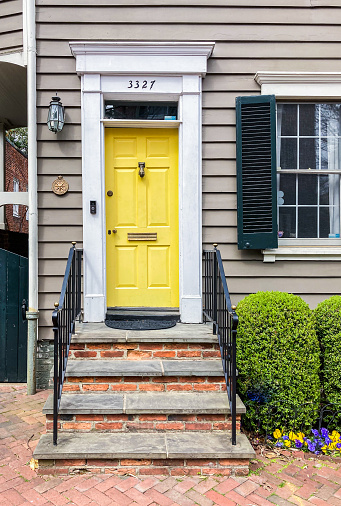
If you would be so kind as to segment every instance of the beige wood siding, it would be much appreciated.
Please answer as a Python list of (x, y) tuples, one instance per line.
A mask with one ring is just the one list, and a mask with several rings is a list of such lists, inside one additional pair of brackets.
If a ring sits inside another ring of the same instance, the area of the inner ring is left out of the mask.
[(0, 54), (22, 50), (23, 44), (23, 15), (22, 0), (2, 0), (0, 4)]
[[(236, 243), (235, 118), (235, 96), (260, 94), (260, 90), (253, 77), (257, 71), (341, 71), (341, 3), (337, 0), (171, 0), (37, 0), (37, 38), (38, 58), (37, 64), (39, 206), (40, 338), (51, 338), (51, 310), (60, 290), (68, 250), (73, 239), (81, 245), (82, 237), (80, 81), (75, 72), (75, 60), (70, 53), (69, 40), (215, 41), (216, 45), (203, 84), (203, 238), (205, 247), (217, 242), (221, 250), (233, 302), (237, 302), (247, 294), (260, 290), (283, 290), (299, 294), (314, 307), (320, 300), (336, 293), (341, 293), (341, 275), (338, 262), (278, 261), (273, 264), (265, 264), (259, 251), (238, 251)], [(62, 133), (56, 135), (49, 132), (45, 124), (49, 101), (57, 90), (66, 108), (66, 125)], [(63, 197), (54, 196), (50, 189), (52, 182), (60, 173), (70, 182), (70, 191)]]

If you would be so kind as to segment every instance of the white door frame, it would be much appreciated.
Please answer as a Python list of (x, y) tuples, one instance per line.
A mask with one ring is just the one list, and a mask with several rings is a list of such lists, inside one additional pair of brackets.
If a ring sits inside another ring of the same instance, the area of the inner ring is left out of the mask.
[[(99, 322), (104, 320), (107, 308), (106, 299), (106, 242), (104, 146), (104, 127), (113, 123), (104, 119), (104, 99), (147, 101), (178, 101), (179, 105), (179, 272), (180, 314), (183, 323), (197, 323), (202, 321), (202, 163), (201, 146), (202, 114), (201, 110), (202, 78), (207, 72), (207, 61), (214, 47), (214, 43), (200, 43), (90, 42), (70, 42), (71, 50), (76, 59), (76, 71), (81, 76), (82, 160), (83, 231), (84, 267), (84, 321)], [(153, 88), (130, 88), (130, 80), (149, 83), (154, 80)], [(90, 199), (97, 202), (97, 214), (90, 214)]]

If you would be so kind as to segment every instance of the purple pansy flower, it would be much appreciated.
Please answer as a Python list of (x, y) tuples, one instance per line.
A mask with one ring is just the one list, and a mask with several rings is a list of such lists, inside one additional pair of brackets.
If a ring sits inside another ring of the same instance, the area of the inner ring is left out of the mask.
[(327, 437), (329, 435), (329, 431), (325, 428), (321, 428), (321, 434), (323, 437)]

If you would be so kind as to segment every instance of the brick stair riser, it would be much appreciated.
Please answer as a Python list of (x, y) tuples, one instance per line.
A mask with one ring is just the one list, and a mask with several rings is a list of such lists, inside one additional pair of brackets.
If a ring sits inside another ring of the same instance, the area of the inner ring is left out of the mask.
[(88, 473), (101, 474), (109, 474), (121, 476), (127, 475), (142, 476), (162, 475), (167, 476), (182, 476), (186, 475), (193, 476), (247, 476), (249, 472), (249, 459), (174, 459), (169, 459), (165, 460), (157, 459), (152, 460), (146, 459), (133, 460), (129, 459), (101, 460), (91, 459), (69, 460), (38, 460), (38, 474), (43, 475), (60, 475)]
[(166, 376), (144, 377), (127, 377), (67, 377), (63, 387), (63, 392), (71, 393), (118, 392), (207, 392), (211, 391), (218, 392), (226, 391), (226, 386), (224, 376), (215, 377), (211, 376), (204, 377), (186, 376), (188, 377)]
[[(230, 416), (222, 414), (184, 415), (180, 414), (170, 415), (148, 414), (149, 415), (139, 414), (126, 415), (122, 414), (95, 415), (90, 414), (86, 415), (59, 415), (58, 428), (62, 431), (91, 432), (95, 431), (102, 432), (154, 432), (159, 431), (163, 432), (168, 431), (231, 431), (232, 429)], [(46, 415), (46, 431), (50, 433), (53, 429), (53, 419), (52, 415)], [(237, 431), (240, 431), (240, 416), (237, 415)]]
[(103, 343), (96, 344), (87, 343), (83, 344), (71, 344), (69, 359), (105, 359), (142, 360), (149, 360), (154, 358), (159, 359), (217, 359), (221, 358), (219, 348), (217, 344), (188, 344), (166, 343), (162, 344), (154, 343), (140, 344), (142, 343), (122, 344)]

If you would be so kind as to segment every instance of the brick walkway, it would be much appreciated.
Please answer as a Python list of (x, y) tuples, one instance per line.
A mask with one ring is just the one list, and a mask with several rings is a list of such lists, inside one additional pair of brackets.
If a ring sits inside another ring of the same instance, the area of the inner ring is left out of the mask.
[(150, 477), (139, 479), (133, 476), (98, 475), (98, 474), (61, 477), (42, 477), (30, 468), (29, 464), (33, 451), (44, 428), (44, 418), (41, 411), (49, 392), (44, 390), (33, 396), (26, 396), (26, 386), (17, 384), (0, 384), (0, 505), (53, 505), (126, 506), (130, 505), (155, 506), (188, 506), (192, 505), (209, 506), (264, 506), (268, 505), (289, 506), (295, 505), (302, 506), (341, 506), (341, 462), (336, 462), (303, 459), (296, 455), (296, 459), (288, 453), (287, 457), (268, 458), (259, 456), (251, 465), (252, 469), (249, 478), (222, 478), (177, 477), (166, 478)]

